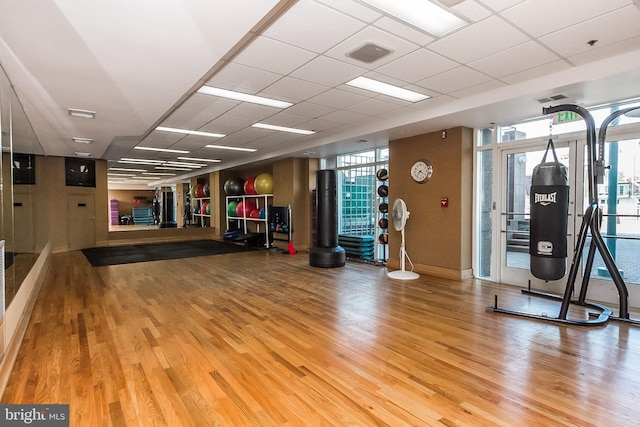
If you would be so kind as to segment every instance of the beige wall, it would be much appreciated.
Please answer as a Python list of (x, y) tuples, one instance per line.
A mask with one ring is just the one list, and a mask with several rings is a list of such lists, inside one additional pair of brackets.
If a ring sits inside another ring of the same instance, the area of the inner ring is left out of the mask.
[[(471, 129), (461, 127), (446, 130), (446, 138), (439, 132), (391, 141), (389, 145), (389, 201), (391, 206), (395, 198), (403, 198), (411, 214), (405, 228), (406, 242), (406, 249), (418, 272), (453, 278), (469, 277), (471, 273), (471, 262), (473, 133)], [(433, 175), (430, 181), (424, 184), (418, 184), (411, 179), (409, 171), (413, 163), (420, 159), (427, 159), (433, 164)], [(388, 268), (393, 269), (399, 268), (399, 259), (400, 233), (390, 227), (389, 236), (389, 253)], [(445, 196), (449, 201), (449, 208), (441, 208), (441, 200)]]

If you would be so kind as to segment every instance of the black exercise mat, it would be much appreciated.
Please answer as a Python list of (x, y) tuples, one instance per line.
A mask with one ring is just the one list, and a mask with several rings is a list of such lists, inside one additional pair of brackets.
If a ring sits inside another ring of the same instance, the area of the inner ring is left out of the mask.
[(256, 250), (256, 248), (248, 247), (220, 241), (208, 240), (198, 240), (196, 241), (187, 241), (153, 244), (141, 244), (122, 246), (102, 247), (85, 249), (81, 250), (93, 267), (112, 265), (164, 260), (213, 255), (242, 252)]

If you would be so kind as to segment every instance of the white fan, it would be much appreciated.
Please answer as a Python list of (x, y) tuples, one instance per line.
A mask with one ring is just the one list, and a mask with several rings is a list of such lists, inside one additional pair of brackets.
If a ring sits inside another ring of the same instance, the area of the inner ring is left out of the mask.
[(401, 199), (395, 199), (392, 210), (392, 220), (395, 230), (401, 232), (400, 259), (400, 263), (401, 269), (396, 271), (389, 272), (387, 277), (403, 280), (410, 280), (417, 279), (420, 275), (412, 271), (405, 271), (405, 258), (412, 262), (406, 253), (405, 246), (405, 236), (404, 229), (406, 222), (409, 217), (410, 213), (407, 209), (405, 202)]

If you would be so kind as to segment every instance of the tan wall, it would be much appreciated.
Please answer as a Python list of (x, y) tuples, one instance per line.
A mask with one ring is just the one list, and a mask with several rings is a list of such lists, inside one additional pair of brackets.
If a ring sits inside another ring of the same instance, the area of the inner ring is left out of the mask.
[(43, 238), (51, 239), (53, 252), (67, 251), (69, 247), (68, 201), (71, 194), (94, 195), (95, 205), (95, 229), (96, 243), (99, 245), (108, 243), (109, 211), (108, 207), (107, 186), (106, 161), (102, 160), (96, 160), (96, 188), (74, 187), (67, 187), (65, 183), (65, 159), (61, 157), (47, 156), (37, 156), (37, 162), (42, 164), (42, 176), (36, 176), (36, 182), (43, 200), (41, 206), (46, 206), (46, 209), (39, 209), (34, 216), (36, 223), (41, 222), (46, 225), (47, 232), (42, 234)]
[[(472, 182), (472, 168), (473, 134), (471, 129), (465, 128), (448, 129), (446, 139), (442, 139), (442, 132), (438, 132), (390, 141), (389, 182), (389, 201), (391, 206), (396, 198), (403, 198), (411, 214), (405, 228), (406, 249), (418, 272), (455, 278), (471, 276)], [(427, 159), (433, 164), (433, 175), (429, 183), (419, 184), (413, 181), (409, 172), (413, 163), (420, 159)], [(401, 235), (390, 226), (389, 239), (389, 256), (388, 265), (391, 270), (399, 268), (399, 250)], [(448, 197), (449, 208), (441, 208), (442, 197)]]

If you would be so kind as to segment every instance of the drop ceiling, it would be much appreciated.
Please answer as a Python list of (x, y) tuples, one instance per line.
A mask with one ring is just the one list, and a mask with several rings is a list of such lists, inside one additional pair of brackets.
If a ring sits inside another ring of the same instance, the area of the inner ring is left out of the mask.
[[(383, 146), (392, 139), (458, 126), (480, 127), (542, 115), (539, 99), (562, 93), (572, 102), (589, 105), (640, 97), (640, 9), (636, 0), (466, 0), (448, 9), (469, 24), (439, 39), (355, 0), (294, 0), (160, 1), (121, 0), (98, 2), (3, 0), (0, 21), (0, 64), (10, 79), (40, 142), (42, 155), (74, 157), (81, 150), (96, 159), (107, 159), (110, 167), (128, 167), (117, 162), (123, 158), (174, 160), (179, 156), (220, 160), (193, 172), (179, 171), (161, 181), (148, 180), (144, 185), (173, 182), (210, 171), (291, 156), (319, 157)], [(430, 96), (426, 100), (413, 103), (347, 86), (347, 82), (361, 75)], [(282, 109), (226, 99), (195, 92), (204, 84), (293, 103)], [(391, 52), (372, 62), (363, 62), (348, 55), (371, 43)], [(313, 135), (304, 136), (251, 127), (257, 122), (316, 131)], [(222, 139), (156, 131), (159, 126), (226, 134)], [(95, 120), (68, 116), (69, 107), (97, 112)], [(209, 144), (256, 149), (251, 153), (207, 148)], [(188, 151), (184, 154), (137, 150), (136, 146)], [(79, 148), (72, 137), (93, 139)]]

